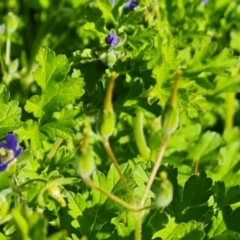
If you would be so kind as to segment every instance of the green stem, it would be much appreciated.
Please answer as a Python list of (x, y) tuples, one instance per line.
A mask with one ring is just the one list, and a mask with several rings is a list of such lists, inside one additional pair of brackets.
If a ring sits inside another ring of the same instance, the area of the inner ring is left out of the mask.
[(135, 212), (137, 213), (132, 213), (134, 214), (135, 226), (135, 240), (141, 240), (142, 238), (142, 212)]
[(112, 97), (113, 91), (115, 80), (117, 77), (118, 75), (119, 74), (113, 71), (111, 75), (110, 81), (109, 81), (107, 89), (105, 96), (103, 109), (107, 111), (111, 111), (112, 109)]
[(197, 158), (195, 162), (194, 170), (194, 174), (197, 175), (199, 171), (199, 168), (200, 158)]
[(148, 160), (150, 155), (150, 150), (147, 145), (146, 142), (143, 129), (143, 118), (144, 116), (142, 112), (138, 109), (136, 112), (136, 116), (134, 119), (133, 127), (134, 129), (134, 136), (135, 140), (138, 150), (143, 157)]
[(171, 106), (175, 106), (177, 104), (177, 100), (178, 84), (181, 77), (181, 71), (179, 68), (176, 72), (175, 79), (174, 78), (174, 83), (171, 95), (170, 100), (169, 102)]
[(6, 52), (5, 61), (6, 65), (9, 65), (10, 61), (11, 47), (11, 38), (10, 34), (7, 34), (6, 47)]
[(59, 147), (63, 140), (61, 138), (57, 138), (52, 147), (46, 158), (46, 163), (47, 163), (49, 164), (56, 153)]
[(0, 61), (2, 74), (5, 75), (6, 74), (6, 70), (5, 65), (2, 54), (2, 41), (0, 36)]
[(112, 200), (121, 205), (127, 209), (131, 211), (137, 211), (137, 209), (135, 207), (119, 198), (113, 194), (103, 189), (98, 186), (93, 182), (89, 179), (84, 179), (84, 182), (90, 187), (99, 191), (105, 195)]
[(150, 176), (148, 182), (141, 199), (140, 202), (140, 206), (144, 206), (146, 199), (151, 187), (158, 170), (160, 166), (166, 149), (169, 138), (167, 137), (165, 137), (165, 138), (160, 149), (157, 160), (156, 161)]
[(23, 183), (19, 185), (18, 184), (18, 188), (22, 188), (28, 184), (32, 182), (39, 181), (40, 182), (47, 183), (47, 180), (42, 178), (34, 178), (30, 179)]
[(23, 198), (22, 192), (21, 192), (17, 182), (17, 179), (15, 175), (13, 177), (14, 186), (15, 184), (14, 190), (18, 193), (20, 200), (21, 204), (26, 206), (27, 204), (26, 200)]
[(227, 92), (226, 103), (226, 114), (225, 125), (225, 129), (230, 130), (232, 129), (234, 121), (234, 111), (235, 95), (237, 95), (233, 92)]
[(108, 140), (105, 140), (103, 143), (103, 145), (109, 157), (116, 169), (119, 175), (121, 181), (132, 203), (136, 202), (135, 201), (135, 199), (131, 190), (129, 187), (129, 186), (124, 176), (123, 175), (119, 166), (116, 158), (112, 150)]

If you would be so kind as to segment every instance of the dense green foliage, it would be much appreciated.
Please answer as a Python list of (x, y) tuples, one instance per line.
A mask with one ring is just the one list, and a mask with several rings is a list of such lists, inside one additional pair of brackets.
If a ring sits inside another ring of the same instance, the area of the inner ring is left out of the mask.
[[(133, 239), (141, 239), (184, 240), (240, 240), (240, 113), (240, 58), (240, 0), (139, 0), (139, 6), (130, 9), (125, 6), (127, 0), (63, 0), (59, 1), (43, 0), (0, 0), (0, 136), (2, 143), (9, 132), (15, 134), (24, 150), (20, 157), (8, 164), (7, 169), (0, 172), (0, 240), (16, 239), (22, 240)], [(158, 158), (162, 163), (146, 196), (145, 201), (141, 202), (154, 165)], [(5, 163), (2, 158), (12, 150), (0, 145), (0, 166)], [(105, 39), (111, 33), (118, 37), (118, 44), (108, 44)], [(127, 205), (112, 199), (111, 194), (124, 201)], [(164, 156), (161, 160), (161, 150)]]

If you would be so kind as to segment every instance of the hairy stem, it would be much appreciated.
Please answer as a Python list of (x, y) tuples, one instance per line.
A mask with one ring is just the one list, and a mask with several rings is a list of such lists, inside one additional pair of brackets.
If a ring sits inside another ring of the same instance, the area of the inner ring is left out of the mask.
[(170, 100), (169, 102), (171, 106), (175, 106), (177, 104), (177, 100), (178, 84), (181, 77), (181, 71), (179, 68), (176, 72), (175, 79), (174, 78), (174, 83), (171, 95)]
[(150, 151), (146, 143), (146, 142), (143, 130), (143, 117), (144, 117), (142, 112), (138, 109), (136, 112), (136, 116), (134, 119), (134, 125), (133, 123), (134, 131), (134, 136), (135, 140), (138, 150), (142, 156), (146, 159), (149, 159), (150, 153)]
[(115, 80), (117, 77), (118, 75), (119, 74), (113, 71), (111, 75), (110, 81), (109, 81), (107, 89), (105, 96), (104, 103), (104, 107), (103, 105), (104, 110), (109, 111), (113, 110), (112, 109), (112, 99), (113, 91)]
[(132, 213), (134, 214), (135, 226), (135, 240), (141, 240), (142, 238), (142, 212), (135, 212), (137, 213)]
[(195, 162), (194, 170), (194, 174), (197, 175), (199, 171), (199, 167), (200, 159), (199, 157)]
[(164, 137), (166, 138), (164, 139), (158, 155), (158, 157), (156, 161), (152, 171), (146, 187), (144, 191), (143, 195), (140, 202), (140, 206), (144, 206), (146, 199), (151, 187), (158, 170), (160, 166), (166, 149), (169, 138), (168, 137)]
[(11, 49), (11, 39), (10, 34), (7, 34), (6, 47), (6, 52), (5, 61), (6, 65), (9, 65), (10, 61)]
[(36, 182), (37, 181), (45, 183), (47, 183), (47, 180), (42, 178), (34, 178), (30, 179), (19, 185), (18, 184), (18, 188), (22, 188), (28, 184), (32, 182)]
[(124, 187), (132, 203), (133, 202), (134, 204), (135, 200), (135, 199), (130, 188), (129, 189), (129, 185), (128, 185), (126, 180), (122, 173), (117, 161), (117, 160), (112, 150), (108, 140), (105, 140), (103, 143), (103, 145), (109, 157), (116, 169), (118, 173)]

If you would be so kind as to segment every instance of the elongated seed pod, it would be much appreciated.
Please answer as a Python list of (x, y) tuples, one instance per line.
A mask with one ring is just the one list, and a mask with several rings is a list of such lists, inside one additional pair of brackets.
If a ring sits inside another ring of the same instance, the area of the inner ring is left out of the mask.
[(87, 147), (87, 148), (82, 149), (82, 150), (79, 156), (77, 157), (76, 162), (76, 172), (84, 179), (89, 178), (93, 173), (96, 168), (95, 161), (93, 154), (91, 149)]
[(170, 136), (178, 127), (179, 123), (179, 109), (177, 105), (173, 106), (169, 104), (167, 104), (162, 116), (162, 128), (166, 136)]
[(113, 110), (108, 111), (104, 110), (100, 118), (100, 122), (98, 131), (99, 133), (103, 138), (104, 139), (108, 139), (113, 133), (115, 127), (116, 117), (116, 116)]

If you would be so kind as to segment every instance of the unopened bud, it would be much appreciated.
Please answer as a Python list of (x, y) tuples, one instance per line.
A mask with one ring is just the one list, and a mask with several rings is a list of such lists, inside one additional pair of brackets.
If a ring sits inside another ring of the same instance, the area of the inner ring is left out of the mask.
[(66, 202), (62, 195), (60, 187), (56, 185), (53, 186), (52, 186), (48, 189), (48, 193), (50, 197), (51, 197), (59, 203), (61, 207), (65, 207), (66, 206)]
[(116, 62), (117, 60), (117, 58), (114, 52), (115, 51), (110, 51), (106, 54), (105, 58), (105, 62), (109, 68), (112, 68)]
[(162, 116), (162, 128), (166, 136), (170, 136), (178, 127), (179, 123), (179, 109), (177, 105), (173, 106), (169, 104), (167, 104)]
[(76, 163), (76, 170), (79, 175), (84, 179), (89, 178), (93, 173), (96, 168), (95, 161), (92, 151), (92, 150), (87, 147), (87, 148), (82, 149), (82, 151), (79, 157), (77, 158)]
[(9, 34), (12, 34), (17, 28), (18, 23), (18, 19), (16, 15), (10, 12), (10, 14), (9, 12), (5, 19), (5, 23), (6, 29)]
[(160, 187), (156, 194), (156, 199), (155, 203), (157, 207), (162, 208), (167, 207), (171, 202), (173, 198), (173, 186), (171, 182), (167, 179), (167, 174), (166, 172), (162, 172), (161, 175), (161, 180)]
[(100, 122), (99, 128), (98, 130), (100, 134), (104, 139), (108, 139), (113, 133), (115, 127), (116, 117), (116, 116), (113, 110), (109, 111), (104, 110), (101, 117)]

